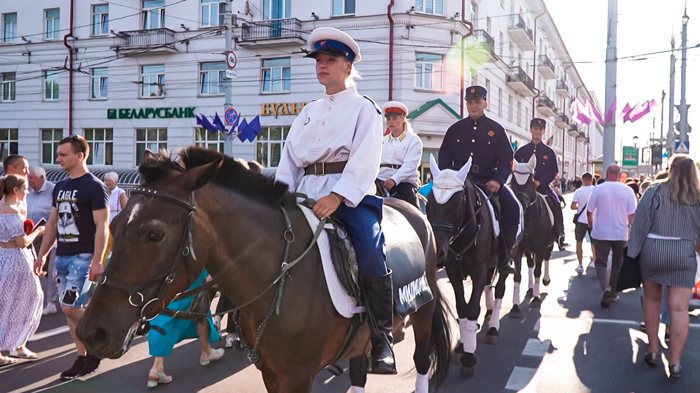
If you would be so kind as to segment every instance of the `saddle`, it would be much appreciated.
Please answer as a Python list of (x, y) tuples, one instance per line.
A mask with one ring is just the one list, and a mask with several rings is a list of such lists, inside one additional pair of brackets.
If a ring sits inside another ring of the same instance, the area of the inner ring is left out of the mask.
[(559, 202), (558, 201), (554, 201), (552, 197), (550, 195), (537, 192), (538, 197), (540, 197), (544, 203), (546, 207), (548, 215), (550, 221), (550, 225), (554, 225), (554, 219), (553, 212), (554, 204)]

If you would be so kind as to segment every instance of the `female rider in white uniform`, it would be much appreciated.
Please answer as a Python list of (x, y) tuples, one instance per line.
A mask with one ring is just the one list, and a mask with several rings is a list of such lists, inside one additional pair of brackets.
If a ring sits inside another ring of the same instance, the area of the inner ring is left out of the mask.
[(276, 174), (276, 180), (288, 184), (291, 191), (303, 193), (318, 201), (312, 209), (320, 219), (333, 215), (344, 222), (356, 248), (362, 286), (368, 306), (372, 346), (371, 373), (390, 374), (397, 373), (391, 343), (391, 334), (393, 319), (393, 299), (391, 275), (385, 264), (385, 241), (380, 225), (382, 217), (382, 199), (375, 196), (374, 180), (378, 174), (382, 142), (382, 124), (381, 111), (372, 100), (357, 93), (353, 78), (353, 64), (361, 59), (359, 46), (348, 34), (333, 28), (323, 27), (314, 30), (309, 37), (310, 57), (316, 59), (317, 78), (325, 88), (324, 98), (308, 103), (292, 124)]

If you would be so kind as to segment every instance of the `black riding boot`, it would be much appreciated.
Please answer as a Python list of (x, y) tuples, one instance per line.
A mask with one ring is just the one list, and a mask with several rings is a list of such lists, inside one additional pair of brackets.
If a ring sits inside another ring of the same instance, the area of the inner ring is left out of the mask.
[(563, 218), (563, 214), (561, 204), (557, 201), (556, 203), (550, 204), (551, 209), (552, 208), (556, 230), (557, 230), (557, 244), (560, 251), (563, 251), (569, 244), (565, 243), (565, 238)]
[(393, 314), (394, 310), (393, 303), (392, 273), (390, 272), (383, 276), (362, 276), (362, 284), (367, 306), (372, 347), (371, 356), (372, 359), (370, 373), (377, 374), (396, 374), (395, 358), (392, 348), (392, 342)]
[(510, 225), (501, 223), (501, 238), (499, 254), (499, 263), (498, 267), (500, 273), (507, 274), (516, 273), (512, 263), (512, 256), (514, 249), (518, 229), (518, 225)]

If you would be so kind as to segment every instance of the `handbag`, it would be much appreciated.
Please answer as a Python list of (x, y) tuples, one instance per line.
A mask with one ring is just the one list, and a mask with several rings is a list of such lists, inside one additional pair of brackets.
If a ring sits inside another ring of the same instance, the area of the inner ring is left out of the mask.
[(581, 211), (576, 213), (574, 216), (573, 221), (574, 224), (578, 224), (579, 223), (578, 221), (581, 215), (585, 213), (586, 212), (587, 204), (588, 203), (586, 203)]
[(640, 263), (640, 256), (641, 254), (634, 258), (627, 256), (627, 246), (623, 250), (623, 262), (619, 273), (616, 290), (621, 291), (627, 289), (640, 287), (642, 282)]

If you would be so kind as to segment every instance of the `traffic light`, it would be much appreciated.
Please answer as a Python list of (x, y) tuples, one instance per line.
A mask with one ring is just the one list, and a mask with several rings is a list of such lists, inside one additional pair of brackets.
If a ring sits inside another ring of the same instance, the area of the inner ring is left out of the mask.
[(658, 165), (662, 164), (663, 150), (662, 146), (660, 145), (652, 145), (651, 148), (652, 157), (651, 164), (654, 165)]

